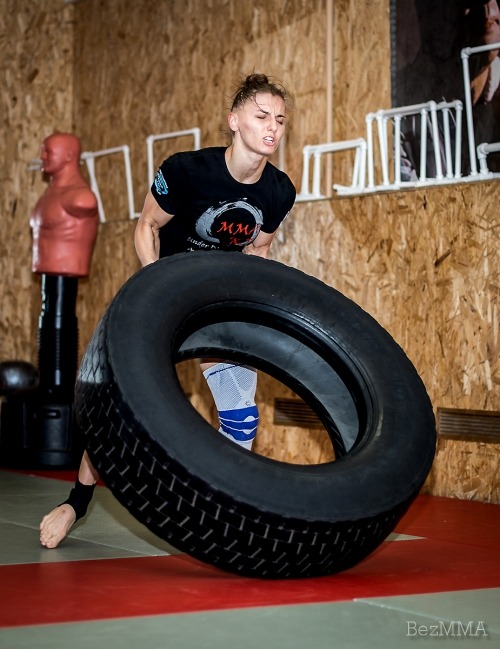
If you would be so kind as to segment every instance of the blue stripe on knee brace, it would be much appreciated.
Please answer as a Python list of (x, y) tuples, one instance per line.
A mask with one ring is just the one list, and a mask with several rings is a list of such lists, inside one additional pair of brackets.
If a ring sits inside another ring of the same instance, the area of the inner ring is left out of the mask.
[(254, 439), (256, 435), (259, 419), (259, 413), (256, 404), (244, 408), (221, 411), (218, 411), (218, 414), (222, 432), (231, 437), (237, 441), (250, 441)]

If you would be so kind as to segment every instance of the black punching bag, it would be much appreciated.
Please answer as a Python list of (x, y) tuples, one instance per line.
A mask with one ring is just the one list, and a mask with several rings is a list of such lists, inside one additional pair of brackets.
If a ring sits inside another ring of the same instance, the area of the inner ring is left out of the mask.
[(43, 275), (41, 291), (42, 297), (42, 306), (39, 318), (38, 341), (38, 353), (40, 384), (40, 396), (42, 400), (59, 403), (72, 403), (77, 370), (78, 354), (78, 324), (76, 314), (76, 304), (78, 285), (78, 279), (74, 277)]

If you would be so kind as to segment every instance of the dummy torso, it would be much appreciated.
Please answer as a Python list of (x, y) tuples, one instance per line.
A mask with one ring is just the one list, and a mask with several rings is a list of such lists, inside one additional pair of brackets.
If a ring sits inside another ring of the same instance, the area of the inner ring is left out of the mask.
[(92, 256), (98, 225), (97, 199), (79, 170), (80, 144), (78, 138), (70, 134), (56, 133), (45, 140), (42, 147), (42, 158), (43, 170), (50, 178), (49, 186), (38, 201), (31, 216), (30, 223), (33, 233), (33, 247), (32, 270), (36, 273), (83, 277), (89, 274)]

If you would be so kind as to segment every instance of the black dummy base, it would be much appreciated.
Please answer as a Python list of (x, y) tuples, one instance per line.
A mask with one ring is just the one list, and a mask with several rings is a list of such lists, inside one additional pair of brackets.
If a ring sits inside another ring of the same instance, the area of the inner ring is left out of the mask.
[[(38, 380), (36, 386), (27, 386), (26, 381), (16, 380), (15, 368), (11, 362), (5, 375), (0, 424), (0, 465), (29, 468), (71, 468), (77, 465), (82, 453), (82, 441), (75, 423), (73, 403), (78, 357), (78, 324), (76, 314), (78, 278), (54, 275), (42, 275), (42, 303), (38, 331)], [(19, 372), (27, 369), (19, 364)]]

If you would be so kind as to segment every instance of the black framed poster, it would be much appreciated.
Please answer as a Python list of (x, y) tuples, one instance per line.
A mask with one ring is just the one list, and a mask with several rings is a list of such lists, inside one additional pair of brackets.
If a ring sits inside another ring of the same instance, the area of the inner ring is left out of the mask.
[[(500, 0), (392, 0), (391, 5), (392, 107), (413, 106), (429, 101), (442, 102), (462, 101), (464, 105), (462, 124), (462, 149), (461, 172), (466, 176), (470, 171), (470, 153), (467, 138), (466, 107), (466, 89), (469, 88), (475, 144), (500, 142), (500, 46), (467, 55), (469, 83), (464, 82), (463, 48), (485, 48), (500, 43)], [(404, 137), (404, 156), (409, 167), (418, 172), (419, 167), (421, 125), (418, 118), (405, 118), (402, 129)], [(427, 178), (436, 174), (433, 143), (429, 137)], [(450, 132), (453, 145), (456, 129), (455, 114), (451, 114)], [(497, 154), (489, 162), (490, 170), (500, 169), (500, 161)], [(440, 123), (440, 139), (443, 143), (443, 131)]]

